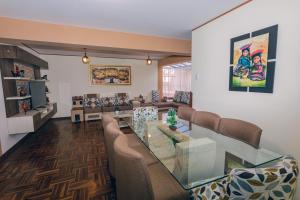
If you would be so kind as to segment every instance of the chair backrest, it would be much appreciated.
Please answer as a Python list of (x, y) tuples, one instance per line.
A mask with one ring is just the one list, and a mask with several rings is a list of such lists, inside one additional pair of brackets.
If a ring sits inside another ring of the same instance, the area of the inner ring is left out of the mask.
[(113, 146), (116, 139), (118, 137), (123, 134), (121, 130), (119, 128), (113, 121), (106, 126), (105, 135), (105, 141), (108, 157), (108, 161), (110, 174), (114, 177), (115, 177), (115, 167), (114, 158), (115, 154)]
[(120, 135), (116, 140), (114, 144), (115, 157), (116, 169), (116, 186), (117, 196), (118, 200), (142, 200), (140, 199), (147, 200), (154, 200), (154, 195), (152, 187), (151, 181), (147, 167), (143, 159), (142, 155), (129, 147), (127, 139), (125, 135)]
[(102, 116), (102, 126), (104, 130), (109, 123), (114, 121), (114, 119), (111, 114), (107, 113), (103, 113)]
[(218, 128), (220, 120), (220, 116), (217, 114), (211, 112), (201, 111), (196, 111), (192, 113), (191, 121), (192, 123), (211, 130), (216, 131), (218, 130)]
[(195, 109), (192, 108), (187, 106), (180, 106), (179, 108), (178, 106), (177, 115), (179, 118), (190, 122), (192, 117), (192, 115), (195, 110)]
[(278, 162), (275, 166), (264, 168), (238, 169), (233, 169), (230, 174), (229, 186), (227, 191), (231, 199), (279, 199), (292, 200), (295, 193), (296, 188), (297, 178), (299, 171), (297, 162), (294, 158), (290, 156), (286, 156)]
[(150, 106), (148, 107), (140, 107), (134, 108), (133, 113), (133, 126), (136, 130), (137, 129), (144, 127), (144, 123), (148, 121), (158, 120), (158, 109), (156, 107)]
[(253, 147), (258, 148), (259, 146), (262, 130), (261, 128), (256, 125), (249, 122), (244, 121), (235, 119), (221, 118), (220, 121), (219, 125), (218, 132), (226, 136), (231, 137), (235, 139), (237, 139), (246, 143), (253, 146)]

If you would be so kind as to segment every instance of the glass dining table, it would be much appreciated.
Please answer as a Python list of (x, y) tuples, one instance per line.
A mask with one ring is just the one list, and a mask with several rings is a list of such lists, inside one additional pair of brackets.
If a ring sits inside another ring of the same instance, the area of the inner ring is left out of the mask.
[(255, 148), (241, 141), (231, 138), (194, 124), (189, 124), (189, 122), (179, 120), (175, 131), (170, 129), (164, 120), (146, 121), (142, 126), (136, 127), (130, 125), (134, 132), (142, 142), (167, 169), (175, 179), (186, 191), (209, 183), (228, 176), (231, 169), (236, 168), (253, 168), (268, 164), (281, 158), (282, 155), (263, 148)]

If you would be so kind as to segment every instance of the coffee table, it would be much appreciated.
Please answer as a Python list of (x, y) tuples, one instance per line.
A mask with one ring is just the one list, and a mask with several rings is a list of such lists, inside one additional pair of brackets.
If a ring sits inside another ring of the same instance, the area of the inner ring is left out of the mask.
[(132, 123), (133, 113), (133, 111), (131, 110), (126, 110), (124, 111), (120, 111), (110, 112), (106, 112), (109, 114), (118, 121), (119, 125), (120, 128), (127, 127)]

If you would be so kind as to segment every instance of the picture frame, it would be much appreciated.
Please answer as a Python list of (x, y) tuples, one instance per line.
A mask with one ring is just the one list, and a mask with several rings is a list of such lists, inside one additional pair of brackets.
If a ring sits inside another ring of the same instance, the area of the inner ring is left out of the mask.
[(235, 37), (230, 40), (230, 55), (229, 78), (229, 91), (253, 92), (268, 93), (273, 93), (274, 77), (275, 71), (276, 57), (277, 43), (278, 25), (274, 25), (254, 32), (245, 34)]
[(89, 67), (89, 79), (90, 85), (94, 86), (101, 85), (131, 85), (131, 66), (123, 65), (100, 65), (90, 64)]

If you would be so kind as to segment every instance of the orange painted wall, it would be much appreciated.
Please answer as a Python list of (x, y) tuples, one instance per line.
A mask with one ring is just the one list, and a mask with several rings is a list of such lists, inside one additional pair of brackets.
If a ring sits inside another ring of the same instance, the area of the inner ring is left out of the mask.
[(118, 32), (96, 29), (78, 27), (74, 26), (62, 25), (40, 22), (0, 17), (0, 38), (9, 39), (14, 39), (27, 41), (53, 43), (58, 43), (58, 45), (79, 45), (99, 47), (119, 48), (120, 49), (139, 50), (172, 53), (182, 55), (191, 55), (191, 41), (153, 36), (149, 36), (130, 33)]

